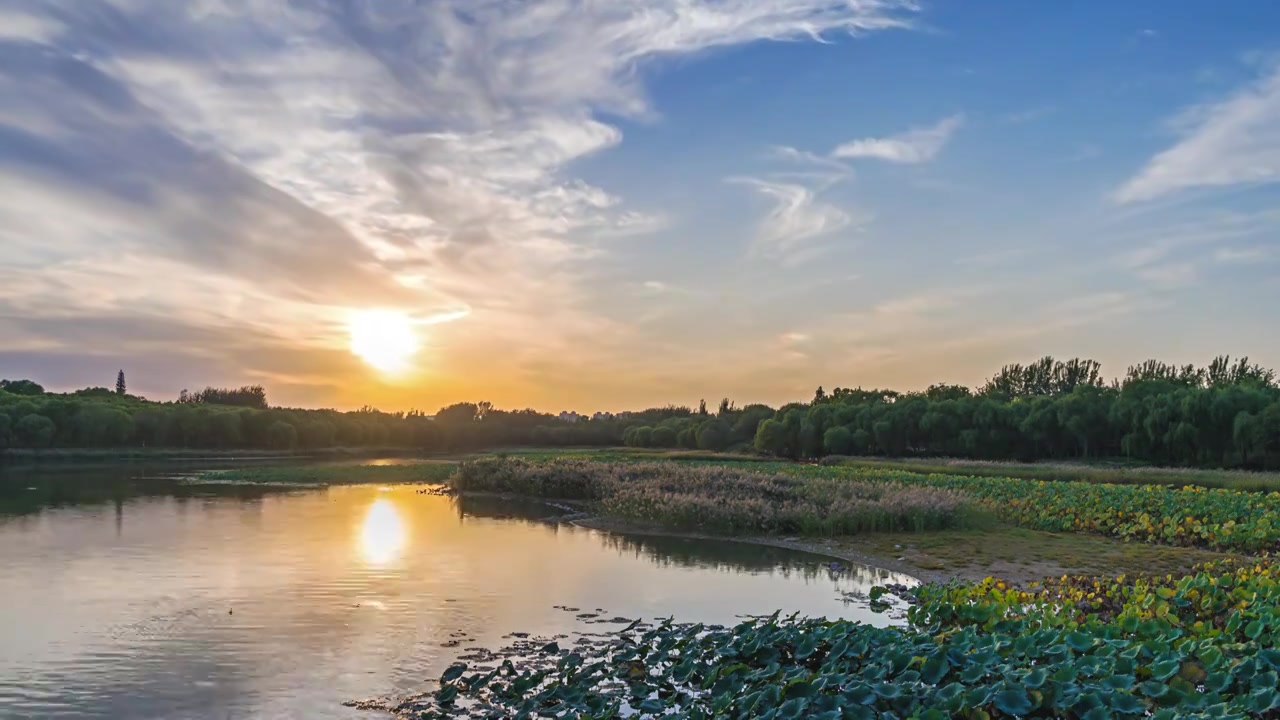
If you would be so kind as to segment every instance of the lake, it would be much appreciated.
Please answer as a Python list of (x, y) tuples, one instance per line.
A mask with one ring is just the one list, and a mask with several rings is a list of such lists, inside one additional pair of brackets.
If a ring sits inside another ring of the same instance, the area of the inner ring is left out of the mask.
[(835, 573), (822, 556), (732, 542), (610, 534), (555, 521), (555, 510), (538, 503), (423, 494), (420, 487), (356, 485), (282, 492), (256, 488), (186, 485), (172, 478), (187, 465), (123, 465), (92, 467), (51, 465), (0, 470), (0, 718), (373, 718), (386, 716), (342, 706), (343, 701), (423, 692), (454, 658), (472, 646), (497, 648), (513, 630), (544, 635), (619, 628), (598, 621), (617, 616), (732, 623), (742, 614), (790, 613), (891, 622), (843, 595), (910, 578), (863, 567)]

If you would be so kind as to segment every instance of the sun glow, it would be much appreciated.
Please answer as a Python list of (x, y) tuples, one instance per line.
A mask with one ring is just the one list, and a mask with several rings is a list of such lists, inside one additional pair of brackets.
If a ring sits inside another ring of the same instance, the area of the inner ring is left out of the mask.
[(385, 498), (378, 498), (369, 508), (361, 525), (359, 535), (359, 552), (367, 564), (375, 566), (386, 566), (399, 558), (406, 544), (406, 529), (398, 510), (393, 502)]
[(413, 320), (403, 313), (385, 310), (369, 310), (352, 314), (349, 323), (350, 344), (351, 352), (379, 371), (390, 373), (403, 372), (408, 366), (410, 361), (419, 348), (419, 341)]

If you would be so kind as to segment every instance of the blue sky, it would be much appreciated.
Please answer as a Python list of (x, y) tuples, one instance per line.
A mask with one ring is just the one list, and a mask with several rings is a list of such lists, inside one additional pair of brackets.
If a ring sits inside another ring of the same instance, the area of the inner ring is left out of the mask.
[[(1112, 376), (1147, 357), (1202, 363), (1223, 352), (1280, 367), (1280, 44), (1280, 5), (1247, 2), (985, 3), (837, 0), (294, 2), (259, 0), (0, 2), (0, 377), (32, 376), (57, 389), (109, 384), (122, 366), (136, 390), (160, 399), (203, 384), (263, 383), (277, 403), (426, 409), (465, 398), (546, 409), (615, 409), (719, 397), (776, 403), (808, 396), (817, 385), (923, 387), (934, 382), (978, 383), (1004, 364), (1047, 355), (1095, 357)], [(388, 375), (351, 354), (351, 313), (377, 308), (404, 314), (421, 344), (408, 371)]]

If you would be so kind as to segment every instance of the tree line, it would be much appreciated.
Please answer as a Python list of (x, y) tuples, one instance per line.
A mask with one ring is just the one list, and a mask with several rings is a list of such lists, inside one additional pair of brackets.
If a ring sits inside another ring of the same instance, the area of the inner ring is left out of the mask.
[(1172, 365), (1152, 360), (1130, 367), (1122, 378), (1104, 382), (1099, 364), (1092, 360), (1043, 358), (1027, 365), (1006, 365), (980, 388), (937, 384), (918, 392), (854, 388), (818, 389), (812, 399), (775, 409), (758, 403), (739, 407), (725, 398), (715, 410), (675, 405), (627, 413), (564, 418), (531, 410), (501, 410), (486, 402), (452, 404), (431, 415), (418, 411), (388, 413), (368, 407), (353, 411), (271, 408), (262, 386), (183, 391), (176, 402), (153, 402), (127, 393), (122, 371), (114, 390), (91, 388), (70, 393), (49, 393), (31, 380), (0, 380), (0, 448), (115, 447), (311, 450), (339, 447), (395, 448), (448, 451), (517, 446), (617, 446), (752, 451), (794, 459), (812, 459), (833, 454), (901, 456), (950, 456), (996, 460), (1124, 458), (1155, 464), (1270, 468), (1280, 466), (1280, 393), (1275, 372), (1247, 360), (1220, 356), (1204, 367)]
[(812, 402), (787, 405), (758, 427), (753, 444), (758, 451), (791, 458), (813, 458), (833, 454), (904, 456), (949, 456), (996, 460), (1128, 458), (1154, 464), (1242, 467), (1280, 467), (1280, 393), (1273, 370), (1222, 355), (1205, 367), (1175, 366), (1152, 360), (1129, 368), (1123, 378), (1107, 383), (1102, 380), (1098, 363), (1082, 359), (1060, 361), (1047, 357), (1029, 365), (1008, 365), (976, 391), (963, 386), (936, 385), (917, 393), (839, 388), (827, 395), (820, 387)]

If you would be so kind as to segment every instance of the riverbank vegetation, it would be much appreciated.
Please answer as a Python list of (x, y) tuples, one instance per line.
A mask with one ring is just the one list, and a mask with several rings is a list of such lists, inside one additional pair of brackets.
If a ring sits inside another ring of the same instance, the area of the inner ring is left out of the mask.
[[(858, 468), (772, 463), (693, 462), (694, 467), (681, 468), (682, 463), (604, 463), (581, 460), (538, 462), (515, 458), (496, 458), (464, 463), (450, 483), (460, 491), (477, 489), (549, 497), (580, 497), (599, 501), (625, 488), (615, 502), (600, 502), (605, 514), (674, 527), (695, 527), (702, 517), (708, 530), (718, 531), (713, 520), (732, 511), (764, 518), (778, 512), (779, 502), (771, 492), (774, 487), (803, 488), (794, 492), (812, 503), (787, 508), (787, 513), (820, 513), (820, 507), (845, 493), (857, 494), (861, 488), (893, 488), (883, 502), (891, 504), (904, 497), (923, 507), (935, 496), (910, 492), (940, 490), (971, 500), (996, 517), (1016, 525), (1037, 530), (1099, 534), (1126, 540), (1237, 552), (1280, 551), (1280, 494), (1158, 485), (1124, 485), (1071, 481), (1043, 481), (1012, 478), (913, 473), (890, 468)], [(843, 534), (850, 529), (824, 529), (824, 522), (806, 523), (794, 518), (783, 531)], [(742, 484), (719, 481), (720, 473), (752, 479)], [(757, 522), (757, 532), (771, 532), (768, 521)], [(741, 520), (728, 532), (739, 532), (751, 524)]]
[(1085, 718), (1273, 717), (1280, 708), (1280, 612), (1276, 565), (1268, 561), (1210, 563), (1184, 577), (1067, 578), (1022, 592), (996, 580), (967, 585), (926, 585), (914, 590), (906, 627), (881, 628), (845, 621), (772, 617), (745, 621), (731, 628), (674, 623), (635, 624), (602, 640), (563, 649), (551, 643), (484, 669), (456, 663), (443, 672), (438, 690), (401, 707), (421, 718), (518, 716), (536, 711), (549, 716), (610, 717), (877, 718), (881, 717), (960, 718), (1040, 717)]
[(605, 516), (669, 528), (731, 534), (803, 534), (836, 535), (874, 532), (921, 531), (974, 526), (982, 518), (962, 496), (949, 490), (870, 479), (855, 480), (759, 473), (742, 467), (673, 463), (610, 463), (576, 459), (562, 459), (540, 462), (517, 458), (486, 458), (462, 462), (448, 484), (457, 492), (499, 492), (546, 498), (590, 501)]
[(1080, 532), (1100, 534), (1126, 540), (1244, 552), (1280, 551), (1280, 492), (1253, 492), (1158, 485), (1118, 485), (1093, 482), (1032, 480), (1012, 478), (913, 473), (887, 468), (850, 468), (779, 464), (758, 466), (760, 470), (854, 480), (887, 481), (953, 490), (978, 502), (1001, 519), (1028, 528), (1059, 532)]
[(309, 450), (328, 448), (407, 448), (427, 452), (454, 452), (501, 447), (619, 446), (710, 451), (738, 450), (796, 459), (813, 459), (829, 455), (871, 455), (919, 460), (942, 456), (982, 460), (1071, 461), (1121, 458), (1132, 464), (1280, 469), (1280, 392), (1274, 371), (1223, 355), (1202, 368), (1149, 361), (1130, 368), (1122, 378), (1106, 382), (1096, 361), (1044, 358), (1029, 365), (1008, 365), (979, 388), (937, 384), (919, 392), (839, 388), (829, 393), (820, 387), (809, 402), (790, 403), (778, 409), (756, 403), (740, 407), (726, 398), (716, 408), (673, 406), (616, 414), (543, 413), (532, 410), (501, 410), (486, 402), (458, 403), (435, 412), (383, 412), (370, 408), (347, 412), (270, 407), (263, 387), (183, 392), (175, 402), (156, 402), (101, 387), (69, 393), (49, 393), (31, 380), (0, 380), (0, 448), (166, 448)]
[(1138, 464), (1065, 462), (1022, 463), (1007, 461), (987, 461), (958, 458), (901, 458), (830, 455), (820, 461), (821, 465), (863, 468), (889, 468), (924, 474), (940, 474), (1122, 484), (1156, 484), (1180, 487), (1191, 486), (1249, 491), (1280, 491), (1280, 472), (1145, 466)]

